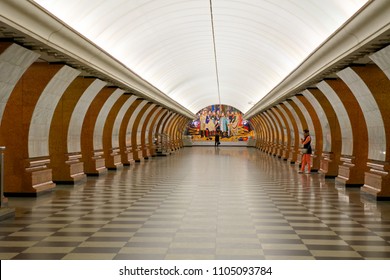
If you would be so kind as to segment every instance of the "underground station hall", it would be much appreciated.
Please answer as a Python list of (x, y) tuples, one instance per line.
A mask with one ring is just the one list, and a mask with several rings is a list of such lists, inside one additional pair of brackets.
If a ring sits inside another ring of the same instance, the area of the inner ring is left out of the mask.
[(0, 238), (0, 259), (12, 262), (16, 260), (161, 260), (289, 260), (334, 260), (390, 260), (390, 0), (274, 0), (130, 0), (91, 1), (85, 0), (0, 0), (0, 167), (1, 179)]

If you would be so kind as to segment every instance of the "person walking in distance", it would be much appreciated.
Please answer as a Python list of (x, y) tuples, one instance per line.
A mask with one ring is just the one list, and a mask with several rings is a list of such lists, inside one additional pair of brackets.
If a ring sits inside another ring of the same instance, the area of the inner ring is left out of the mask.
[(219, 131), (217, 131), (215, 137), (215, 147), (218, 147), (220, 144), (220, 138)]
[(308, 173), (311, 173), (311, 156), (312, 152), (311, 143), (311, 138), (309, 134), (309, 130), (305, 128), (304, 133), (304, 138), (300, 140), (303, 145), (302, 154), (301, 169), (298, 173), (302, 173), (306, 170), (305, 169), (306, 164), (307, 166)]

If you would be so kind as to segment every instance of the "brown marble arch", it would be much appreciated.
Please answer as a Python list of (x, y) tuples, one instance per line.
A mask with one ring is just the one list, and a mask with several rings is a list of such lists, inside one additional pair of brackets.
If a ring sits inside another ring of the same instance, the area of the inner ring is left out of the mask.
[(269, 128), (266, 124), (262, 115), (260, 114), (259, 113), (258, 118), (259, 122), (264, 134), (263, 137), (263, 141), (262, 145), (261, 150), (262, 151), (266, 153), (268, 153), (270, 148), (270, 141), (271, 141)]
[(130, 96), (125, 94), (120, 96), (112, 107), (108, 115), (104, 125), (103, 136), (103, 149), (106, 167), (110, 170), (115, 170), (119, 168), (124, 167), (121, 161), (121, 157), (119, 147), (114, 147), (113, 145), (112, 138), (113, 130), (116, 118), (120, 110), (124, 104)]
[(260, 115), (262, 120), (263, 121), (265, 126), (268, 133), (268, 141), (267, 147), (268, 145), (266, 152), (271, 155), (274, 155), (275, 143), (275, 132), (273, 127), (265, 113), (266, 112), (262, 112)]
[(271, 132), (271, 145), (270, 154), (277, 157), (280, 151), (279, 136), (279, 132), (274, 121), (271, 117), (270, 115), (269, 108), (268, 110), (263, 112), (263, 115)]
[[(4, 73), (12, 73), (12, 75), (2, 76), (2, 81), (6, 80), (7, 85), (6, 90), (1, 97), (1, 114), (0, 118), (1, 122), (0, 131), (0, 145), (5, 147), (4, 155), (5, 163), (3, 172), (4, 182), (4, 191), (6, 195), (13, 194), (22, 196), (25, 191), (29, 195), (35, 195), (40, 192), (32, 185), (24, 185), (25, 180), (23, 178), (25, 161), (28, 157), (28, 145), (26, 139), (28, 139), (28, 133), (25, 129), (29, 127), (30, 120), (33, 110), (33, 106), (38, 100), (40, 93), (39, 89), (43, 90), (45, 82), (47, 83), (50, 79), (49, 77), (42, 81), (42, 85), (38, 86), (39, 82), (33, 80), (34, 72), (31, 66), (39, 56), (31, 51), (21, 47), (11, 42), (0, 42), (0, 65)], [(54, 187), (51, 177), (51, 171), (46, 168), (48, 182), (48, 186)], [(33, 85), (37, 84), (37, 89), (30, 89), (27, 85)], [(24, 62), (17, 63), (13, 62), (21, 59), (22, 57)], [(29, 73), (25, 75), (29, 68)], [(54, 69), (51, 70), (58, 71)]]
[(293, 127), (292, 128), (294, 132), (294, 141), (292, 141), (290, 148), (289, 157), (287, 161), (291, 164), (295, 164), (297, 161), (298, 163), (299, 146), (300, 145), (299, 132), (298, 126), (294, 119), (294, 118), (291, 112), (284, 103), (282, 103), (277, 106), (279, 107), (281, 111), (283, 110), (286, 115), (289, 119), (291, 124)]
[(274, 108), (270, 108), (267, 112), (269, 115), (274, 124), (277, 131), (278, 136), (278, 144), (276, 156), (281, 159), (285, 150), (285, 143), (284, 141), (285, 137), (283, 127), (280, 120), (278, 115), (277, 114), (274, 110)]
[(367, 170), (368, 146), (368, 132), (363, 114), (358, 102), (353, 94), (346, 84), (340, 79), (326, 80), (326, 82), (336, 93), (342, 102), (346, 110), (350, 120), (352, 130), (353, 144), (352, 155), (341, 155), (340, 159), (341, 163), (336, 180), (348, 187), (361, 187), (364, 183), (364, 175)]
[(160, 131), (160, 133), (168, 135), (169, 139), (167, 143), (165, 143), (168, 154), (169, 153), (173, 152), (172, 149), (171, 145), (171, 141), (169, 131), (169, 127), (172, 120), (174, 116), (174, 114), (173, 112), (169, 112), (169, 113), (161, 124)]
[(52, 170), (49, 168), (50, 160), (49, 156), (31, 159), (29, 158), (28, 149), (29, 129), (35, 107), (41, 94), (47, 85), (51, 80), (63, 66), (59, 64), (33, 63), (25, 72), (16, 84), (8, 100), (3, 116), (1, 127), (2, 142), (6, 146), (5, 155), (7, 162), (4, 167), (4, 177), (5, 195), (10, 196), (36, 196), (41, 193), (53, 189), (55, 185), (52, 180)]
[(149, 146), (148, 146), (150, 153), (152, 156), (153, 157), (157, 155), (157, 139), (158, 139), (156, 135), (157, 133), (157, 125), (160, 120), (164, 117), (167, 111), (168, 110), (164, 108), (160, 108), (162, 109), (156, 114), (154, 118), (150, 124), (149, 133)]
[(183, 135), (185, 128), (186, 122), (186, 118), (180, 115), (179, 116), (177, 126), (177, 130), (175, 131), (176, 135), (176, 138), (178, 149), (180, 149), (182, 148), (184, 144), (183, 143)]
[(252, 117), (250, 121), (251, 121), (253, 125), (254, 123), (254, 127), (256, 132), (255, 138), (256, 136), (256, 145), (255, 145), (257, 149), (261, 150), (263, 138), (263, 132), (261, 128), (258, 115), (256, 115)]
[(341, 130), (337, 116), (331, 104), (322, 92), (318, 89), (309, 89), (310, 93), (316, 98), (321, 105), (326, 115), (331, 133), (331, 151), (323, 151), (321, 157), (320, 171), (327, 177), (332, 178), (337, 177), (338, 173), (338, 168), (340, 164), (340, 158), (341, 154), (342, 142)]
[(170, 111), (166, 109), (166, 110), (159, 120), (156, 125), (155, 134), (155, 135), (157, 139), (156, 145), (159, 147), (163, 145), (161, 137), (159, 137), (162, 133), (164, 125), (169, 117), (171, 113)]
[(179, 115), (175, 113), (173, 113), (172, 116), (167, 124), (166, 130), (170, 140), (169, 143), (169, 147), (171, 151), (175, 151), (177, 150), (176, 143), (175, 135), (174, 130), (175, 130)]
[(50, 128), (49, 141), (49, 151), (51, 162), (53, 180), (55, 183), (68, 184), (72, 184), (85, 179), (84, 166), (82, 161), (79, 160), (82, 158), (81, 152), (69, 154), (68, 151), (68, 131), (72, 114), (76, 106), (82, 95), (86, 90), (94, 81), (94, 79), (86, 79), (82, 77), (77, 77), (69, 86), (64, 93), (58, 103), (53, 116)]
[[(298, 117), (301, 124), (300, 130), (296, 131), (299, 133), (297, 135), (296, 133), (297, 142), (299, 143), (297, 147), (295, 147), (295, 148), (297, 152), (297, 163), (301, 164), (301, 156), (302, 156), (299, 150), (301, 146), (300, 140), (300, 136), (299, 132), (303, 133), (303, 129), (308, 127), (307, 121), (302, 112), (295, 102), (291, 100), (287, 100), (287, 101), (295, 112), (296, 116)], [(291, 120), (292, 122), (296, 122), (295, 118), (292, 118)], [(287, 109), (289, 108), (287, 107), (286, 107)], [(312, 169), (314, 169), (313, 166)]]
[(152, 104), (151, 102), (147, 102), (141, 109), (136, 117), (132, 126), (131, 137), (132, 149), (135, 162), (139, 162), (143, 160), (144, 160), (143, 153), (141, 143), (137, 143), (137, 137), (138, 127), (140, 124), (143, 116), (147, 110)]
[(319, 120), (318, 116), (314, 108), (311, 104), (306, 98), (306, 97), (302, 95), (298, 95), (297, 97), (302, 103), (306, 109), (308, 113), (309, 114), (314, 127), (314, 132), (310, 132), (315, 135), (315, 146), (313, 147), (312, 162), (312, 169), (311, 167), (312, 172), (316, 172), (321, 169), (320, 168), (321, 162), (321, 157), (323, 150), (323, 134), (321, 124)]
[(95, 149), (94, 144), (94, 131), (96, 122), (99, 114), (103, 106), (107, 100), (116, 89), (116, 87), (104, 87), (98, 94), (91, 103), (84, 119), (81, 134), (81, 149), (82, 159), (81, 159), (84, 163), (84, 169), (85, 173), (89, 176), (98, 176), (107, 172), (107, 169), (105, 165), (104, 152)]
[(145, 119), (142, 125), (141, 132), (141, 142), (142, 152), (142, 156), (146, 159), (150, 158), (152, 155), (152, 154), (149, 147), (149, 140), (150, 138), (146, 136), (147, 127), (151, 118), (158, 108), (158, 106), (156, 106), (150, 110)]
[[(128, 135), (126, 134), (131, 132), (127, 131), (128, 125), (133, 116), (134, 115), (137, 108), (144, 100), (145, 99), (138, 98), (130, 105), (123, 117), (120, 128), (119, 133), (119, 147), (120, 151), (121, 161), (124, 166), (128, 166), (135, 163), (134, 155), (133, 152), (132, 143), (127, 143)], [(129, 139), (131, 139), (130, 136)]]
[(178, 132), (178, 136), (180, 141), (180, 148), (183, 148), (184, 146), (184, 142), (183, 135), (184, 137), (184, 132), (188, 124), (191, 120), (190, 119), (183, 116), (181, 117), (182, 119), (181, 126), (179, 126), (180, 128)]
[(255, 116), (249, 119), (249, 120), (251, 124), (254, 131), (254, 138), (255, 142), (254, 146), (257, 150), (258, 149), (258, 145), (260, 141), (259, 136), (260, 130), (259, 132), (257, 121), (255, 117), (257, 116)]
[(259, 138), (258, 149), (262, 151), (264, 151), (265, 145), (266, 147), (266, 142), (267, 136), (266, 131), (261, 120), (261, 117), (258, 115), (257, 114), (254, 118), (257, 123), (257, 125), (259, 133)]
[(385, 161), (381, 161), (370, 159), (368, 159), (367, 164), (369, 170), (366, 171), (364, 179), (364, 184), (361, 190), (363, 192), (373, 196), (379, 200), (390, 199), (390, 135), (390, 99), (389, 97), (390, 81), (384, 72), (376, 65), (372, 65), (368, 64), (363, 67), (351, 67), (359, 76), (370, 90), (378, 106), (384, 123), (386, 142), (386, 154)]
[(284, 136), (286, 139), (286, 141), (284, 145), (281, 157), (283, 160), (287, 160), (289, 157), (290, 149), (291, 145), (291, 141), (290, 128), (288, 123), (285, 117), (278, 107), (276, 106), (275, 106), (270, 110), (272, 110), (275, 116), (277, 116), (278, 121), (282, 131), (284, 126), (286, 128), (286, 132)]
[(172, 126), (172, 135), (174, 140), (174, 144), (175, 150), (179, 150), (181, 147), (182, 146), (181, 142), (181, 130), (182, 116), (178, 114), (176, 118), (175, 124), (173, 128)]

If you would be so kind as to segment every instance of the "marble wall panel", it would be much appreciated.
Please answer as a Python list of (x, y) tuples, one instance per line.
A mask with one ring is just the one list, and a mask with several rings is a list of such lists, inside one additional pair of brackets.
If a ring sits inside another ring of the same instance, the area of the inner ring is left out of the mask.
[(179, 118), (180, 120), (180, 115), (179, 115), (176, 113), (174, 113), (174, 116), (168, 128), (168, 133), (170, 136), (171, 143), (171, 147), (174, 149), (176, 148), (175, 143), (176, 145), (176, 137), (175, 133), (177, 130), (177, 125)]
[(288, 144), (288, 131), (285, 123), (283, 118), (280, 114), (280, 112), (275, 108), (271, 108), (272, 111), (275, 116), (275, 118), (279, 119), (280, 126), (280, 130), (281, 130), (283, 136), (282, 137), (282, 142), (287, 148)]
[(341, 100), (336, 93), (332, 88), (326, 81), (321, 81), (317, 86), (329, 101), (333, 108), (338, 118), (339, 123), (341, 131), (342, 141), (342, 148), (341, 153), (344, 155), (353, 156), (353, 136), (351, 123), (347, 112)]
[(262, 146), (264, 142), (265, 144), (266, 138), (265, 131), (263, 127), (263, 125), (261, 119), (259, 115), (255, 115), (254, 118), (257, 124), (258, 133), (259, 137), (259, 140), (261, 145), (260, 149)]
[(174, 139), (171, 132), (172, 130), (172, 128), (176, 120), (177, 116), (177, 114), (176, 113), (172, 113), (170, 117), (169, 117), (167, 121), (164, 125), (164, 130), (163, 128), (164, 133), (168, 135), (169, 142), (169, 146), (172, 150), (173, 146), (173, 141)]
[[(309, 131), (311, 138), (311, 145), (313, 148), (316, 147), (316, 137), (314, 125), (310, 115), (308, 111), (301, 101), (295, 96), (290, 99), (298, 106), (298, 107), (301, 111), (307, 123), (307, 127), (309, 130)], [(304, 137), (303, 132), (300, 131), (301, 138), (303, 139)], [(302, 127), (302, 131), (304, 129), (306, 129)]]
[(270, 133), (268, 127), (265, 122), (263, 117), (262, 114), (259, 114), (258, 117), (258, 121), (262, 132), (262, 136), (263, 144), (268, 144), (270, 140)]
[(38, 54), (15, 44), (10, 44), (0, 55), (0, 124), (2, 119), (5, 107), (10, 96), (16, 84), (28, 68), (39, 56)]
[(282, 142), (282, 133), (279, 125), (273, 114), (267, 111), (266, 110), (265, 114), (268, 118), (272, 126), (275, 133), (276, 133), (274, 141), (274, 143), (280, 144), (284, 144)]
[(367, 86), (357, 73), (353, 69), (348, 67), (337, 73), (337, 74), (349, 87), (358, 101), (363, 113), (366, 122), (368, 133), (368, 145), (369, 143), (368, 158), (374, 160), (385, 161), (386, 157), (386, 135), (383, 120), (378, 106), (372, 94)]
[(163, 114), (159, 117), (159, 119), (156, 123), (154, 128), (153, 129), (153, 130), (155, 134), (154, 136), (157, 138), (157, 143), (159, 146), (163, 140), (163, 138), (161, 136), (162, 127), (164, 126), (164, 123), (167, 119), (171, 113), (170, 112), (168, 109), (164, 109), (164, 110)]
[(164, 128), (169, 119), (172, 115), (172, 113), (168, 111), (169, 112), (165, 115), (157, 129), (158, 133), (158, 134), (162, 134), (165, 133), (164, 130)]
[(73, 111), (70, 121), (69, 126), (67, 137), (67, 148), (69, 153), (81, 152), (81, 132), (83, 123), (88, 110), (90, 105), (96, 96), (102, 89), (107, 83), (100, 80), (96, 79), (85, 91), (79, 100)]
[(295, 140), (295, 133), (294, 128), (292, 124), (292, 122), (285, 110), (283, 106), (277, 105), (277, 107), (283, 115), (287, 121), (289, 129), (290, 130), (286, 132), (289, 133), (290, 137), (290, 146), (294, 146)]
[(371, 55), (370, 58), (371, 59), (377, 64), (379, 68), (381, 68), (388, 78), (390, 79), (390, 46), (387, 46), (381, 50)]
[(131, 96), (130, 96), (122, 106), (119, 111), (114, 122), (112, 134), (112, 147), (114, 148), (118, 148), (119, 146), (119, 134), (122, 121), (126, 113), (129, 108), (134, 102), (137, 98), (137, 96), (133, 95)]
[(135, 109), (131, 117), (127, 126), (126, 133), (126, 145), (129, 146), (136, 143), (132, 143), (132, 136), (133, 126), (138, 115), (142, 109), (148, 102), (147, 100), (143, 100)]
[(268, 144), (271, 144), (276, 143), (276, 130), (273, 123), (272, 122), (269, 117), (267, 113), (266, 115), (266, 112), (262, 112), (261, 115), (267, 128), (269, 135), (268, 140)]
[(151, 137), (156, 138), (157, 138), (159, 131), (159, 126), (165, 118), (168, 113), (167, 109), (163, 108), (164, 111), (159, 114), (151, 129), (152, 131), (150, 132), (154, 135)]
[(75, 78), (79, 75), (80, 71), (74, 69), (65, 65), (57, 73), (46, 86), (39, 99), (35, 107), (29, 129), (28, 146), (29, 158), (48, 156), (49, 154), (49, 135), (51, 122), (55, 109), (65, 90)]
[(111, 109), (119, 98), (123, 95), (124, 91), (120, 89), (116, 89), (107, 100), (100, 111), (95, 124), (93, 140), (94, 146), (94, 150), (102, 150), (103, 148), (103, 136), (104, 126), (109, 113)]
[(157, 104), (150, 104), (150, 105), (146, 110), (142, 116), (137, 128), (137, 144), (140, 145), (142, 144), (142, 128), (145, 122), (147, 117), (151, 111), (156, 105)]
[(145, 145), (149, 145), (153, 143), (153, 140), (151, 143), (151, 139), (153, 139), (153, 137), (154, 133), (152, 125), (160, 111), (164, 108), (160, 107), (158, 107), (152, 115), (147, 124), (146, 123), (145, 136)]
[(300, 119), (298, 115), (295, 110), (290, 103), (286, 101), (282, 103), (286, 106), (286, 107), (291, 113), (294, 119), (293, 121), (295, 122), (298, 128), (298, 132), (299, 134), (298, 138), (301, 139), (304, 137), (303, 130), (304, 129)]
[(250, 121), (253, 127), (254, 131), (254, 137), (256, 140), (256, 147), (258, 148), (259, 145), (261, 140), (261, 131), (258, 124), (257, 116), (255, 115), (250, 118)]
[(329, 152), (332, 151), (331, 135), (331, 131), (328, 120), (326, 114), (321, 105), (311, 92), (307, 90), (306, 90), (302, 92), (303, 95), (309, 102), (312, 105), (316, 112), (322, 129), (323, 137), (323, 151)]

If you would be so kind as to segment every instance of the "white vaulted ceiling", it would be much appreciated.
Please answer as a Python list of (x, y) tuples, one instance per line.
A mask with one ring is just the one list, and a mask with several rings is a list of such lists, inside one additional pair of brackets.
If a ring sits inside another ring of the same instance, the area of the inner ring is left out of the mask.
[[(209, 105), (218, 103), (232, 105), (245, 113), (275, 87), (306, 58), (365, 4), (367, 0), (198, 0), (34, 0), (41, 6), (103, 49), (145, 80), (194, 113)], [(215, 46), (215, 53), (214, 46), (210, 4), (212, 4)]]

